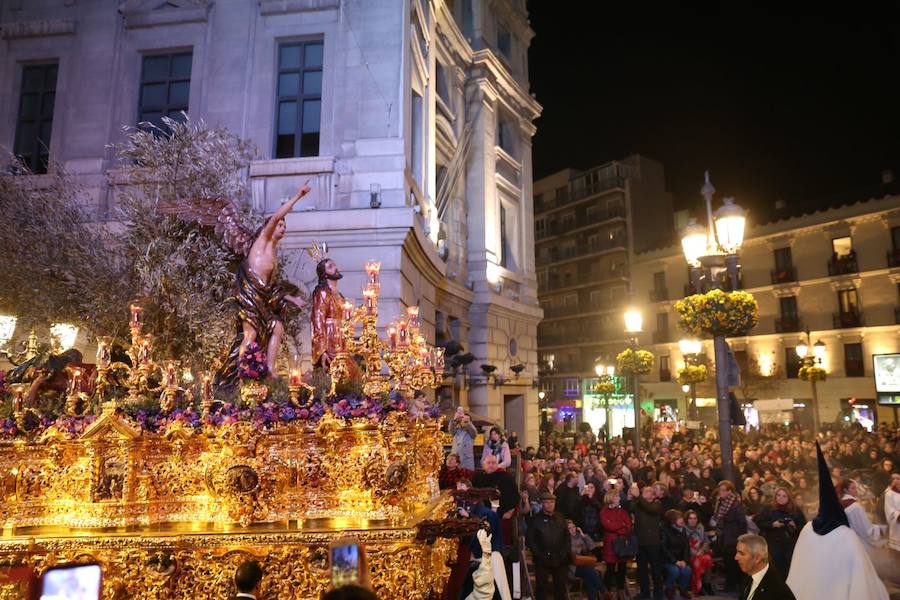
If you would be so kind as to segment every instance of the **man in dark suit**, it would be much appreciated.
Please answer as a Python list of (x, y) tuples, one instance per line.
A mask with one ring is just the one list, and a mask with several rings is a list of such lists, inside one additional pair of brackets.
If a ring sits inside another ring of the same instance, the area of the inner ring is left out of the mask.
[(238, 600), (245, 599), (256, 600), (259, 589), (259, 585), (263, 576), (263, 572), (259, 564), (254, 561), (248, 561), (241, 564), (237, 569), (234, 576), (234, 580), (237, 591), (237, 593), (232, 600)]
[(795, 600), (795, 596), (775, 568), (769, 565), (767, 541), (760, 536), (751, 534), (744, 534), (739, 537), (736, 550), (735, 559), (744, 573), (749, 576), (749, 581), (744, 581), (741, 587), (740, 600)]

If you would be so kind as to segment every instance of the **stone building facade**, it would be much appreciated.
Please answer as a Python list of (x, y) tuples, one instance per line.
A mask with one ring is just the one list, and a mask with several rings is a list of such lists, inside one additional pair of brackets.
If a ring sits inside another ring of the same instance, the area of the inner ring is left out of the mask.
[[(900, 198), (889, 176), (884, 186), (862, 201), (848, 203), (754, 226), (749, 228), (741, 253), (741, 287), (754, 295), (759, 305), (759, 324), (747, 337), (728, 339), (742, 374), (742, 385), (734, 390), (752, 420), (771, 421), (796, 420), (810, 428), (814, 414), (811, 383), (797, 378), (799, 364), (795, 348), (810, 334), (811, 343), (824, 342), (827, 379), (817, 384), (820, 421), (897, 422), (897, 404), (878, 402), (873, 375), (873, 355), (900, 353)], [(635, 289), (643, 291), (636, 299), (642, 310), (645, 324), (640, 343), (656, 355), (655, 371), (644, 378), (644, 389), (658, 407), (667, 404), (677, 408), (679, 419), (687, 416), (686, 395), (675, 380), (684, 360), (677, 343), (684, 334), (678, 328), (673, 303), (689, 291), (689, 273), (679, 245), (636, 255), (632, 272)], [(701, 419), (715, 423), (714, 381), (698, 386)], [(706, 357), (712, 362), (712, 340), (703, 341)]]
[[(11, 0), (0, 5), (3, 50), (0, 60), (0, 145), (14, 149), (40, 171), (48, 158), (76, 176), (87, 192), (86, 200), (101, 218), (113, 210), (119, 173), (109, 144), (123, 140), (122, 127), (184, 112), (254, 141), (260, 154), (247, 173), (254, 210), (269, 213), (309, 178), (314, 192), (287, 217), (288, 234), (282, 245), (298, 253), (314, 241), (326, 242), (345, 275), (340, 288), (349, 297), (360, 299), (366, 258), (382, 260), (381, 326), (410, 305), (420, 304), (424, 333), (431, 342), (459, 341), (476, 359), (447, 380), (439, 393), (448, 407), (458, 403), (519, 433), (521, 441), (537, 442), (537, 325), (540, 319), (533, 252), (531, 141), (540, 107), (528, 91), (527, 49), (532, 36), (524, 0), (126, 0), (114, 3), (78, 0)], [(312, 265), (298, 260), (291, 278), (310, 282)], [(480, 367), (483, 363), (497, 367), (489, 378)]]

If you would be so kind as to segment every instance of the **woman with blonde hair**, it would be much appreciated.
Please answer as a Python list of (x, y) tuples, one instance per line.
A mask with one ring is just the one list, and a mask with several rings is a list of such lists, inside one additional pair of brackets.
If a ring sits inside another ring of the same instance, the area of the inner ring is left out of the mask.
[(620, 549), (628, 542), (632, 535), (633, 525), (630, 515), (621, 506), (621, 494), (617, 489), (611, 488), (604, 497), (604, 505), (600, 512), (600, 522), (603, 532), (603, 538), (602, 558), (606, 565), (605, 581), (610, 594), (615, 594), (615, 598), (622, 600), (628, 597), (625, 580), (627, 563), (633, 556), (619, 555), (616, 551), (617, 540)]

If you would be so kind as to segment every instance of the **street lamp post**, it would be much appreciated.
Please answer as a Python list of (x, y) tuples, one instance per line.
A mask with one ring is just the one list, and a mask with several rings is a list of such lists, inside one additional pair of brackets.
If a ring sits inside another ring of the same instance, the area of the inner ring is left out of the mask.
[[(826, 346), (821, 340), (817, 341), (812, 347), (813, 351), (810, 355), (809, 350), (811, 340), (810, 335), (810, 330), (805, 330), (806, 342), (798, 344), (795, 349), (797, 355), (804, 367), (809, 367), (821, 365), (825, 356)], [(814, 421), (813, 425), (815, 437), (818, 437), (820, 425), (819, 410), (819, 405), (817, 391), (817, 384), (815, 376), (810, 376), (810, 380), (812, 388), (813, 417)]]
[[(625, 322), (625, 331), (629, 338), (630, 347), (634, 356), (637, 350), (638, 340), (637, 336), (642, 330), (642, 315), (640, 311), (631, 309), (625, 312), (624, 318)], [(639, 390), (638, 374), (632, 371), (631, 377), (634, 420), (634, 424), (633, 443), (635, 456), (638, 456), (640, 445), (640, 413)]]
[[(730, 198), (725, 198), (722, 206), (714, 214), (712, 210), (712, 200), (715, 190), (706, 171), (705, 182), (701, 191), (706, 203), (708, 227), (704, 228), (692, 219), (682, 234), (682, 246), (685, 257), (691, 269), (691, 284), (696, 293), (723, 288), (738, 289), (739, 252), (743, 241), (746, 220), (743, 209)], [(724, 335), (716, 335), (714, 339), (714, 352), (716, 371), (717, 404), (719, 420), (719, 438), (725, 479), (733, 482), (733, 454), (729, 394), (728, 345)]]
[[(598, 380), (600, 384), (606, 383), (614, 385), (615, 366), (611, 365), (605, 366), (598, 363), (595, 367), (595, 372), (598, 376)], [(604, 399), (605, 419), (605, 440), (607, 447), (611, 436), (611, 427), (610, 408), (609, 401), (611, 392), (602, 393)]]
[[(702, 350), (702, 341), (687, 338), (679, 340), (679, 348), (684, 358), (685, 366), (695, 366), (699, 364), (699, 356)], [(689, 390), (683, 390), (687, 393), (690, 390), (690, 402), (688, 410), (688, 416), (690, 420), (697, 420), (696, 391), (696, 383), (691, 381), (689, 385)]]

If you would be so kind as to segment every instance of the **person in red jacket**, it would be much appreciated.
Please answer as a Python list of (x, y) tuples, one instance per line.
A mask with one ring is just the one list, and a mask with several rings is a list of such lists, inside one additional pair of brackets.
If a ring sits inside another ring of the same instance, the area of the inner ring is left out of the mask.
[(633, 524), (630, 516), (621, 506), (621, 494), (613, 487), (604, 497), (604, 505), (599, 516), (603, 534), (602, 538), (603, 542), (602, 557), (607, 566), (605, 576), (605, 582), (608, 589), (617, 599), (622, 600), (628, 597), (626, 590), (625, 579), (627, 564), (631, 557), (621, 557), (616, 554), (614, 547), (617, 539), (626, 538), (632, 534)]

